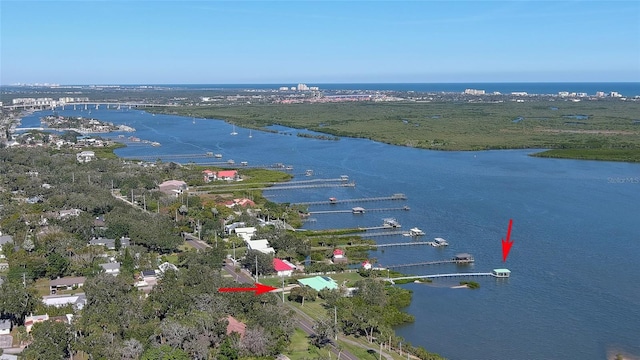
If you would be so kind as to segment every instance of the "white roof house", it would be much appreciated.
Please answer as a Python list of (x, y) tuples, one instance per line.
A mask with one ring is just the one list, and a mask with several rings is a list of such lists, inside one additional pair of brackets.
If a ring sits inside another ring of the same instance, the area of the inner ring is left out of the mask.
[(248, 242), (255, 233), (257, 228), (253, 227), (236, 227), (234, 230), (237, 236), (241, 237), (245, 242)]
[(275, 253), (275, 250), (271, 247), (269, 245), (268, 240), (264, 239), (260, 239), (262, 240), (251, 240), (246, 242), (249, 250), (256, 250), (267, 254), (271, 254)]
[(77, 160), (78, 162), (83, 163), (89, 162), (95, 158), (95, 152), (93, 151), (83, 151), (77, 154), (76, 153)]
[(87, 301), (84, 293), (78, 293), (80, 294), (66, 295), (57, 295), (43, 296), (42, 300), (45, 305), (58, 307), (62, 307), (70, 304), (74, 306), (74, 308), (81, 310), (85, 306)]
[(107, 274), (112, 274), (110, 275), (116, 276), (119, 274), (120, 270), (120, 263), (116, 262), (112, 262), (110, 263), (106, 263), (100, 264), (100, 265)]

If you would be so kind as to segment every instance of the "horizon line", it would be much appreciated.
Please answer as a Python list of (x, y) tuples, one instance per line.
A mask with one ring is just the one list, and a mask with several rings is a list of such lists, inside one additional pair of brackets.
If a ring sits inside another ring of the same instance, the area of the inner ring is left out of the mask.
[(69, 86), (148, 86), (173, 85), (269, 85), (292, 84), (384, 84), (584, 84), (589, 83), (593, 84), (598, 83), (623, 83), (628, 84), (635, 83), (640, 84), (640, 81), (461, 81), (439, 82), (308, 82), (300, 81), (298, 82), (241, 82), (235, 83), (231, 82), (225, 83), (193, 83), (189, 82), (183, 83), (83, 83), (69, 83), (65, 84), (42, 82), (44, 83), (22, 83), (0, 84), (0, 87), (17, 86), (38, 86), (49, 87), (54, 86), (58, 87)]

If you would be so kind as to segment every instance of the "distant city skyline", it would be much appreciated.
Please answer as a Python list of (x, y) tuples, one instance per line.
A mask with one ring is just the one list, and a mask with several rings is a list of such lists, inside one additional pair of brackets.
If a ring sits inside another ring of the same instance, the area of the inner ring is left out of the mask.
[(640, 3), (635, 1), (319, 1), (114, 1), (31, 1), (1, 0), (0, 5), (0, 84), (30, 83), (79, 84), (262, 84), (385, 83), (510, 82), (640, 82)]

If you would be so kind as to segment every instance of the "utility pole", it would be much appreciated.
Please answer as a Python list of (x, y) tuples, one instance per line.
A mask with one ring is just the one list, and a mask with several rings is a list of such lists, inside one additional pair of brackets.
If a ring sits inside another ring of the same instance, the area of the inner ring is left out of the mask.
[(258, 265), (257, 254), (255, 257), (256, 273), (256, 284), (258, 281)]
[(338, 339), (338, 335), (337, 318), (337, 308), (338, 307), (334, 306), (334, 325), (335, 341), (339, 340)]
[(146, 195), (143, 194), (143, 204), (145, 212), (147, 210), (146, 205)]
[(284, 276), (282, 276), (282, 299), (283, 303), (285, 302), (284, 291)]
[(380, 342), (380, 347), (379, 356), (379, 360), (381, 360), (382, 356), (382, 342)]

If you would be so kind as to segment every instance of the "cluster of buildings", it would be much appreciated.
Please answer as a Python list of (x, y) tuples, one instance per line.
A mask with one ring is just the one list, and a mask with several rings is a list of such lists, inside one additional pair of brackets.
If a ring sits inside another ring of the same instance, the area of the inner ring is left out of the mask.
[(315, 86), (309, 86), (303, 83), (299, 83), (297, 86), (287, 87), (288, 86), (283, 86), (278, 89), (280, 91), (319, 91), (319, 87)]
[(78, 98), (70, 97), (63, 97), (56, 100), (52, 98), (14, 98), (12, 101), (12, 105), (25, 106), (49, 106), (54, 107), (62, 105), (69, 103), (88, 102), (90, 98), (86, 97), (76, 97)]

